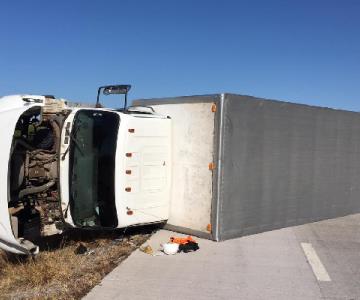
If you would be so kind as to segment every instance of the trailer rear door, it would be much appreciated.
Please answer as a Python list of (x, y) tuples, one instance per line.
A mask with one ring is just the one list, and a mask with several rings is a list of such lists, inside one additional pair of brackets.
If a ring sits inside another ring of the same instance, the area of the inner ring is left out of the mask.
[(203, 102), (199, 103), (194, 102), (190, 103), (175, 103), (156, 105), (153, 106), (157, 113), (170, 116), (172, 120), (172, 186), (170, 212), (170, 216), (168, 221), (168, 225), (176, 227), (186, 228), (198, 232), (208, 233), (211, 221), (212, 185), (212, 165), (214, 158), (214, 119), (215, 115), (213, 106), (213, 102)]

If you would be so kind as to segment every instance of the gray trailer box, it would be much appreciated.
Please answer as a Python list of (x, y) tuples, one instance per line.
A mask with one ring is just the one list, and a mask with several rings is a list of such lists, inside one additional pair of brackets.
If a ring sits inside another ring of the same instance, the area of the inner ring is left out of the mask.
[(360, 113), (290, 103), (230, 94), (195, 96), (160, 99), (138, 100), (133, 104), (152, 106), (156, 112), (167, 115), (173, 119), (172, 186), (171, 211), (167, 226), (171, 229), (217, 240), (224, 240), (245, 235), (347, 215), (360, 212)]

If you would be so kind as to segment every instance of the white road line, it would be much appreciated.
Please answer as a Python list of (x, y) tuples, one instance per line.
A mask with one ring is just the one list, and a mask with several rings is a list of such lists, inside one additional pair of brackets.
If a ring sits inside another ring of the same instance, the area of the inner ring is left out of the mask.
[(331, 279), (320, 259), (317, 254), (311, 243), (301, 243), (301, 245), (309, 263), (312, 268), (313, 272), (315, 275), (318, 281), (331, 281)]

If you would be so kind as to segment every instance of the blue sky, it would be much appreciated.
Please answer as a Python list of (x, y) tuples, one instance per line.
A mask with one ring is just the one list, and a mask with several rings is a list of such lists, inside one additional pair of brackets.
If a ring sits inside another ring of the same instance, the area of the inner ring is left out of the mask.
[(227, 92), (360, 111), (360, 1), (354, 0), (335, 1), (331, 0), (295, 1), (288, 0), (216, 1), (207, 0), (151, 1), (64, 1), (12, 1), (2, 0), (0, 6), (0, 95), (24, 93), (51, 94), (69, 99), (90, 102), (95, 101), (97, 87), (104, 84), (129, 83), (133, 85), (129, 99)]

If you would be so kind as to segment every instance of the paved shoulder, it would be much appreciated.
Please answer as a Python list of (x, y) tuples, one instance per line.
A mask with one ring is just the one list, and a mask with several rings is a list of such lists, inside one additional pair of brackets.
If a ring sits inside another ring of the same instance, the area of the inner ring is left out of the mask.
[[(93, 289), (85, 298), (86, 300), (97, 299), (247, 299), (321, 299), (321, 291), (292, 227), (274, 231), (241, 238), (218, 243), (206, 240), (198, 239), (200, 250), (193, 253), (154, 257), (137, 250), (123, 263), (107, 276), (103, 280), (101, 284)], [(167, 242), (170, 236), (179, 234), (161, 230), (154, 235), (148, 242), (154, 249), (160, 248), (160, 243)]]

